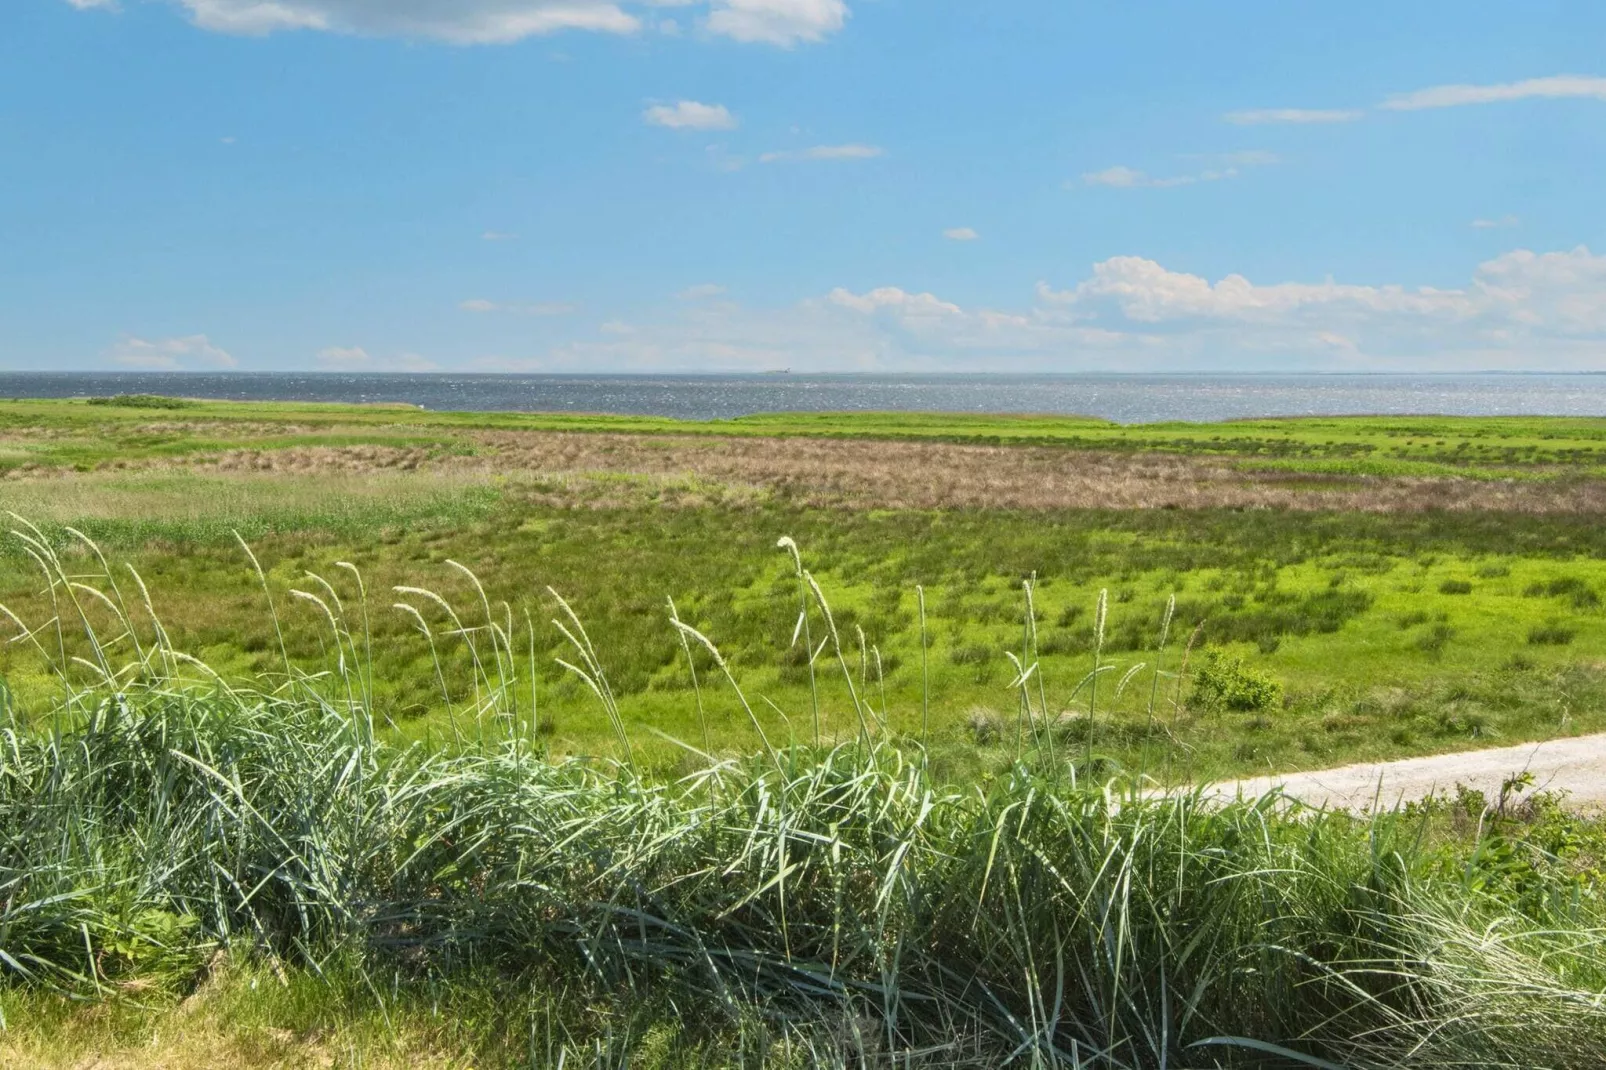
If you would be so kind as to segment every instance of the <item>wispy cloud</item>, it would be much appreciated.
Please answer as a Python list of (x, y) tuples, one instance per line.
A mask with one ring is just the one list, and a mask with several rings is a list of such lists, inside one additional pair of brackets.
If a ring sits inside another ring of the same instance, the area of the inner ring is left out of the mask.
[(152, 370), (226, 369), (236, 367), (239, 363), (230, 353), (215, 344), (204, 334), (151, 340), (130, 336), (123, 337), (106, 355), (115, 363), (128, 367)]
[[(261, 35), (294, 30), (437, 40), (458, 45), (504, 44), (568, 30), (633, 36), (650, 26), (667, 35), (678, 35), (680, 27), (673, 19), (654, 19), (653, 9), (693, 5), (699, 0), (174, 0), (198, 27), (215, 32), (240, 35)], [(711, 0), (704, 25), (713, 34), (736, 40), (787, 47), (822, 41), (841, 30), (851, 14), (845, 0)], [(118, 0), (65, 0), (75, 8), (118, 10)]]
[(949, 240), (963, 242), (978, 241), (981, 235), (974, 229), (969, 227), (955, 227), (943, 231), (943, 237)]
[(671, 129), (703, 131), (736, 129), (738, 121), (725, 106), (705, 104), (696, 101), (683, 100), (671, 105), (653, 105), (643, 111), (643, 119), (647, 124)]
[(491, 230), (487, 230), (481, 235), (482, 241), (493, 242), (499, 242), (512, 241), (517, 239), (518, 235), (510, 232), (503, 232)]
[(335, 347), (324, 348), (317, 355), (318, 364), (326, 370), (337, 371), (400, 372), (415, 373), (439, 370), (439, 365), (417, 354), (403, 353), (393, 358), (376, 358), (360, 346), (348, 347)]
[(558, 316), (571, 314), (579, 310), (579, 305), (571, 302), (501, 303), (481, 298), (465, 300), (459, 303), (459, 310), (477, 314), (499, 313), (530, 316)]
[(1380, 106), (1386, 110), (1405, 111), (1486, 104), (1531, 99), (1555, 99), (1580, 98), (1606, 101), (1606, 77), (1570, 75), (1559, 75), (1509, 83), (1481, 85), (1469, 84), (1442, 85), (1390, 97)]
[(1322, 109), (1270, 108), (1229, 112), (1223, 118), (1228, 122), (1237, 125), (1306, 124), (1322, 124), (1345, 123), (1356, 121), (1364, 117), (1364, 111), (1356, 109)]
[(692, 286), (680, 291), (677, 295), (681, 300), (690, 301), (704, 300), (726, 294), (726, 287), (718, 284), (706, 283)]
[(860, 160), (880, 157), (885, 155), (885, 150), (877, 146), (862, 144), (844, 144), (840, 145), (822, 145), (796, 150), (775, 151), (762, 154), (759, 158), (761, 163), (770, 163), (790, 161), (827, 161)]
[(789, 48), (801, 43), (816, 43), (841, 30), (850, 14), (847, 4), (842, 0), (714, 0), (706, 24), (710, 31), (739, 41), (765, 43)]
[(1475, 219), (1470, 225), (1475, 229), (1493, 229), (1514, 227), (1520, 224), (1520, 218), (1514, 215), (1508, 215), (1498, 218), (1483, 218)]

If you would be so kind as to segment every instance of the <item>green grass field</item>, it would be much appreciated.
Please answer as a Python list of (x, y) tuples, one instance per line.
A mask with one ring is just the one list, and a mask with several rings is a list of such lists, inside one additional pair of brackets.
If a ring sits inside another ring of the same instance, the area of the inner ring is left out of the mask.
[(660, 420), (138, 400), (0, 403), (0, 508), (19, 515), (0, 551), (0, 836), (0, 1062), (72, 1067), (109, 1050), (125, 1065), (646, 1065), (996, 1065), (1012, 1053), (1042, 1066), (1263, 1065), (1403, 1065), (1589, 1066), (1602, 1038), (1599, 879), (1606, 834), (1556, 801), (1456, 800), (1368, 822), (1283, 814), (1264, 802), (1218, 814), (1104, 798), (1096, 784), (1186, 783), (1606, 730), (1606, 420), (1362, 418), (1129, 427), (1082, 419), (883, 415), (781, 416), (696, 424)]
[(404, 406), (353, 406), (304, 403), (230, 403), (133, 398), (123, 404), (89, 404), (82, 400), (0, 400), (0, 433), (30, 432), (29, 437), (0, 449), (0, 469), (32, 465), (90, 466), (134, 458), (167, 457), (231, 447), (383, 443), (451, 448), (464, 432), (483, 430), (609, 432), (740, 437), (813, 437), (924, 440), (1213, 455), (1310, 472), (1383, 476), (1451, 474), (1491, 478), (1543, 475), (1595, 476), (1606, 472), (1606, 421), (1586, 418), (1518, 417), (1364, 417), (1249, 420), (1220, 424), (1120, 424), (1084, 417), (896, 413), (759, 415), (727, 420), (685, 421), (664, 418), (534, 413), (437, 413)]
[[(1034, 684), (1069, 732), (1095, 731), (1101, 749), (1134, 768), (1181, 749), (1191, 775), (1229, 775), (1447, 750), (1606, 728), (1606, 534), (1587, 510), (1434, 510), (1211, 507), (1143, 509), (988, 506), (890, 508), (799, 493), (794, 485), (630, 469), (549, 473), (512, 462), (462, 469), (484, 445), (452, 436), (496, 426), (667, 427), (666, 421), (422, 413), (415, 410), (196, 403), (170, 410), (59, 402), (0, 403), (0, 453), (30, 450), (32, 468), (1, 483), (6, 508), (36, 521), (89, 573), (100, 568), (64, 531), (71, 524), (138, 569), (180, 647), (228, 673), (260, 674), (279, 660), (263, 595), (233, 534), (244, 536), (263, 560), (292, 658), (304, 669), (328, 668), (332, 654), (319, 609), (289, 593), (324, 578), (349, 602), (357, 593), (340, 560), (366, 575), (383, 690), (378, 710), (401, 737), (443, 739), (472, 682), (470, 653), (460, 639), (439, 640), (446, 698), (415, 620), (391, 604), (409, 600), (442, 630), (441, 609), (392, 587), (427, 587), (479, 621), (479, 595), (454, 561), (477, 574), (500, 620), (510, 614), (522, 656), (535, 655), (543, 732), (557, 754), (608, 753), (613, 735), (588, 692), (552, 661), (564, 646), (549, 588), (566, 598), (609, 652), (605, 666), (628, 724), (688, 742), (703, 737), (690, 712), (688, 663), (667, 620), (667, 600), (718, 643), (744, 684), (766, 699), (760, 716), (779, 738), (809, 738), (813, 730), (807, 655), (793, 636), (799, 601), (792, 563), (775, 542), (793, 536), (831, 603), (854, 681), (905, 738), (926, 731), (941, 768), (970, 777), (1004, 761), (1017, 706), (1008, 654), (1028, 639), (1024, 584), (1034, 585), (1030, 652), (1042, 664)], [(677, 435), (767, 431), (828, 435), (942, 435), (1058, 442), (1070, 466), (1089, 449), (1220, 451), (1242, 464), (1330, 465), (1335, 451), (1443, 450), (1412, 464), (1444, 464), (1451, 453), (1522, 457), (1522, 478), (1592, 487), (1592, 447), (1606, 420), (1273, 421), (1200, 428), (1123, 428), (1089, 420), (789, 416), (674, 427)], [(1183, 680), (1127, 688), (1103, 725), (1076, 724), (1093, 658), (1093, 609), (1102, 590), (1110, 599), (1102, 662), (1114, 675), (1152, 670), (1166, 601), (1177, 599), (1168, 666), (1214, 649), (1276, 679), (1282, 698), (1255, 710), (1201, 706)], [(12, 542), (0, 557), (0, 600), (26, 622), (49, 618), (36, 568)], [(23, 707), (55, 687), (36, 652), (12, 642), (0, 665)], [(826, 735), (840, 739), (855, 726), (841, 671), (817, 671)], [(714, 746), (739, 753), (755, 742), (727, 696), (709, 697)], [(405, 452), (402, 466), (342, 461), (380, 447)], [(679, 750), (653, 735), (651, 760), (674, 764)], [(922, 665), (917, 587), (925, 591), (927, 651)], [(1361, 475), (1369, 495), (1398, 477)], [(944, 697), (936, 709), (921, 701), (923, 684)], [(717, 451), (740, 453), (742, 439), (718, 439)], [(1456, 486), (1493, 479), (1485, 469)]]

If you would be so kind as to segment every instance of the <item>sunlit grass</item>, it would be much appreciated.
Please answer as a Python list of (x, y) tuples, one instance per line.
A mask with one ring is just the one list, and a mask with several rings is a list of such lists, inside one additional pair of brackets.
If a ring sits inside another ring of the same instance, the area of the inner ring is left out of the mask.
[[(251, 675), (218, 674), (177, 643), (145, 578), (107, 563), (85, 539), (71, 567), (40, 530), (20, 527), (20, 547), (37, 562), (55, 618), (14, 621), (61, 687), (44, 708), (0, 710), (0, 966), (18, 1054), (131, 1041), (199, 985), (198, 1018), (174, 1028), (180, 1059), (318, 1057), (338, 1042), (393, 1060), (551, 1065), (679, 1065), (1147, 1067), (1161, 1065), (1592, 1066), (1606, 1042), (1606, 922), (1592, 870), (1606, 842), (1592, 826), (1546, 814), (1543, 834), (1512, 842), (1504, 797), (1471, 838), (1442, 838), (1435, 810), (1354, 818), (1292, 810), (1275, 798), (1215, 806), (1190, 793), (1152, 796), (1138, 770), (1118, 771), (1091, 728), (1114, 716), (1100, 702), (1134, 695), (1153, 725), (1167, 722), (1166, 697), (1189, 694), (1182, 642), (1155, 635), (1139, 669), (1104, 662), (1105, 597), (1092, 612), (1096, 664), (1071, 722), (1045, 701), (1035, 628), (1023, 623), (1013, 653), (1004, 767), (978, 785), (948, 786), (930, 775), (926, 751), (896, 736), (874, 669), (802, 554), (776, 553), (788, 597), (779, 646), (803, 649), (846, 740), (816, 740), (805, 703), (787, 716), (795, 743), (774, 733), (708, 633), (664, 624), (701, 689), (679, 697), (745, 740), (741, 756), (709, 755), (684, 736), (685, 774), (672, 780), (639, 768), (634, 751), (648, 733), (616, 716), (606, 639), (552, 594), (566, 665), (618, 739), (614, 761), (554, 759), (546, 747), (529, 624), (459, 565), (453, 598), (413, 585), (384, 586), (341, 562), (282, 591), (249, 548), (239, 548), (272, 636), (267, 667)], [(418, 675), (442, 688), (453, 736), (436, 747), (397, 746), (384, 733), (375, 643), (422, 652)], [(295, 606), (312, 611), (328, 647), (321, 669), (301, 668), (278, 637)], [(48, 991), (153, 1012), (87, 1022), (48, 1000)], [(417, 635), (376, 637), (370, 622), (385, 601), (406, 603)], [(443, 645), (468, 657), (467, 679), (432, 670)], [(279, 986), (271, 999), (250, 1000), (250, 985)], [(1170, 756), (1186, 781), (1192, 760), (1180, 749)]]

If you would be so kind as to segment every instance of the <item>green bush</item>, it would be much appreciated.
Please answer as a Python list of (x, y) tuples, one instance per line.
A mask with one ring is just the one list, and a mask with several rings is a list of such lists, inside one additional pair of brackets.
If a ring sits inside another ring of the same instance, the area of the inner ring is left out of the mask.
[(87, 404), (94, 406), (171, 410), (193, 407), (196, 403), (190, 400), (150, 394), (126, 394), (106, 397), (92, 397), (87, 400)]
[(1450, 595), (1468, 595), (1472, 593), (1473, 586), (1469, 581), (1461, 580), (1447, 580), (1440, 584), (1439, 590), (1441, 594)]
[(1228, 709), (1238, 711), (1258, 711), (1272, 708), (1280, 704), (1283, 696), (1283, 686), (1266, 672), (1247, 667), (1242, 658), (1230, 656), (1218, 650), (1209, 650), (1204, 654), (1203, 663), (1194, 676), (1193, 705), (1206, 709)]

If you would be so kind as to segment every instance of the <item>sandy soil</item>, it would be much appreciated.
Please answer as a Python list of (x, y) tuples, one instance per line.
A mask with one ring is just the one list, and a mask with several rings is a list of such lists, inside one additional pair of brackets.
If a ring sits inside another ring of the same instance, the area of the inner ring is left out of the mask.
[(1497, 799), (1506, 779), (1525, 772), (1533, 774), (1534, 783), (1526, 792), (1545, 791), (1565, 793), (1571, 806), (1580, 810), (1606, 810), (1606, 733), (1495, 749), (1379, 763), (1351, 765), (1328, 770), (1285, 774), (1218, 785), (1210, 791), (1219, 797), (1257, 796), (1277, 788), (1309, 805), (1358, 811), (1389, 807), (1443, 793), (1453, 793), (1459, 784), (1482, 791), (1491, 802)]

